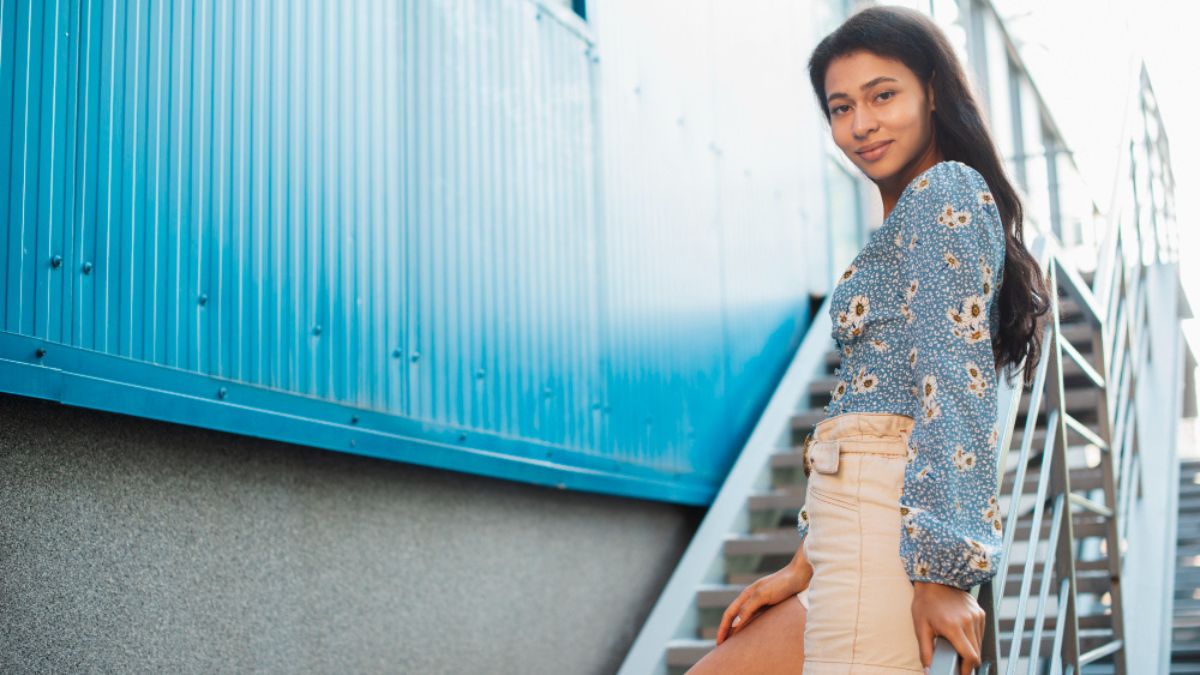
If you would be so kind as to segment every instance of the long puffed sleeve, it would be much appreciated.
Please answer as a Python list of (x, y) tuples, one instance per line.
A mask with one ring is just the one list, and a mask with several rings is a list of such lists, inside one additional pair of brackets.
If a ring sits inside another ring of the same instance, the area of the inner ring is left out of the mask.
[(946, 162), (935, 165), (914, 185), (911, 203), (904, 205), (900, 276), (904, 295), (901, 311), (909, 338), (907, 356), (913, 379), (913, 429), (910, 437), (901, 504), (902, 524), (900, 553), (910, 580), (941, 583), (966, 590), (991, 578), (1002, 546), (1002, 524), (997, 497), (996, 370), (991, 341), (995, 299), (994, 274), (1004, 261), (1004, 232), (998, 209), (982, 175), (964, 163)]

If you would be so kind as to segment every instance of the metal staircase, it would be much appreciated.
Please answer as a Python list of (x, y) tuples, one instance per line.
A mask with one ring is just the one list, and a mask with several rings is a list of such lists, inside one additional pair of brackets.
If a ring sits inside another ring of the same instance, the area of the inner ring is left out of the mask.
[(1200, 459), (1193, 458), (1180, 462), (1178, 518), (1176, 535), (1177, 549), (1174, 607), (1172, 622), (1172, 644), (1170, 673), (1179, 675), (1200, 673)]

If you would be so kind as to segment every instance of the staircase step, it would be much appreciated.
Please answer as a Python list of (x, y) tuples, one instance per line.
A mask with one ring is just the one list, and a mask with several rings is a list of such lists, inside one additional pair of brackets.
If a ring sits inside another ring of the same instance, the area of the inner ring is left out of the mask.
[[(1103, 487), (1103, 467), (1099, 466), (1090, 467), (1084, 466), (1075, 466), (1070, 469), (1069, 476), (1070, 487), (1073, 492), (1096, 489)], [(1031, 466), (1026, 469), (1026, 473), (1023, 479), (1022, 496), (1035, 495), (1040, 477), (1039, 472), (1041, 466)], [(1015, 467), (1006, 471), (1001, 493), (1008, 495), (1012, 494), (1016, 471)]]
[[(1106, 568), (1101, 570), (1082, 570), (1077, 566), (1075, 575), (1076, 589), (1077, 594), (1095, 594), (1100, 595), (1112, 589), (1112, 583)], [(1022, 583), (1018, 568), (1017, 574), (1010, 574), (1007, 580), (1004, 593), (1006, 597), (1015, 597), (1019, 595)], [(1039, 566), (1031, 575), (1030, 594), (1029, 602), (1035, 604), (1041, 587), (1043, 572)], [(1051, 575), (1051, 595), (1057, 590), (1058, 576), (1052, 570)], [(1048, 602), (1052, 602), (1054, 598), (1048, 598)], [(1012, 565), (1009, 570), (1014, 570)]]
[[(1077, 541), (1089, 537), (1106, 536), (1106, 527), (1105, 518), (1088, 512), (1082, 513), (1073, 513), (1074, 518), (1072, 526), (1074, 537)], [(1031, 525), (1030, 521), (1023, 520), (1016, 525), (1015, 540), (1024, 542), (1030, 539)], [(1039, 537), (1039, 541), (1043, 541), (1049, 534), (1052, 524), (1048, 509), (1043, 515)]]
[(827, 415), (823, 408), (818, 407), (801, 411), (793, 415), (791, 419), (791, 427), (793, 434), (801, 437), (812, 430), (821, 420), (825, 419)]
[(805, 498), (804, 494), (797, 491), (776, 490), (768, 493), (755, 493), (750, 495), (747, 500), (747, 509), (752, 512), (766, 510), (777, 510), (798, 511), (804, 503)]
[(791, 528), (753, 534), (735, 535), (726, 539), (723, 545), (723, 553), (727, 556), (735, 556), (794, 555), (801, 541), (795, 529)]

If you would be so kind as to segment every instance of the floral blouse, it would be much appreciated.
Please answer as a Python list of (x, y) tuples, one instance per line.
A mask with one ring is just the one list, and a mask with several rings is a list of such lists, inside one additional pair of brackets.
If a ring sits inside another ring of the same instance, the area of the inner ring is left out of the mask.
[[(831, 296), (832, 335), (842, 352), (827, 417), (849, 412), (894, 412), (914, 418), (901, 499), (901, 556), (910, 580), (936, 582), (966, 589), (992, 578), (1002, 543), (1002, 522), (998, 504), (996, 453), (997, 383), (990, 329), (998, 323), (998, 304), (994, 302), (1005, 258), (1004, 232), (998, 209), (982, 175), (961, 161), (937, 162), (907, 185), (893, 210), (842, 274)], [(806, 536), (810, 519), (804, 507), (798, 515), (798, 532)]]

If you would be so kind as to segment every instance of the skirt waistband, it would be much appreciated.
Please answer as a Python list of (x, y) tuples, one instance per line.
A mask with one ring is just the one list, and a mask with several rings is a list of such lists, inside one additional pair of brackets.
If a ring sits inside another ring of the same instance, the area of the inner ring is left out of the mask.
[(811, 437), (817, 441), (840, 439), (868, 439), (878, 437), (892, 439), (910, 434), (915, 422), (910, 416), (894, 413), (850, 412), (833, 416), (820, 421), (815, 427)]
[(915, 421), (910, 416), (893, 413), (851, 412), (836, 415), (820, 421), (804, 441), (804, 465), (806, 477), (813, 468), (822, 473), (836, 473), (839, 456), (844, 453), (865, 453), (907, 456), (909, 439)]

